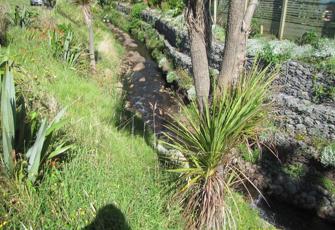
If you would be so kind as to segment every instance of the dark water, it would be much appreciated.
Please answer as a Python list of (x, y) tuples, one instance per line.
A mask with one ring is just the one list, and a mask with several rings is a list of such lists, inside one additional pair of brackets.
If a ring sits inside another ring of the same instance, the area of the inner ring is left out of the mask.
[(284, 203), (272, 197), (267, 199), (268, 205), (260, 196), (255, 202), (254, 207), (259, 209), (261, 217), (278, 228), (288, 230), (335, 230), (335, 224), (326, 221), (318, 217), (315, 213), (294, 207), (294, 206)]

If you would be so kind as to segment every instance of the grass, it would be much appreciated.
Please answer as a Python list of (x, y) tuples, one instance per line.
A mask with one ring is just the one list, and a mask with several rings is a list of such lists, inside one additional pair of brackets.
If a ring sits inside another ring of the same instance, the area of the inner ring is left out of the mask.
[[(126, 130), (121, 130), (115, 126), (119, 118), (119, 109), (123, 99), (121, 90), (117, 87), (119, 83), (117, 73), (124, 50), (114, 39), (108, 30), (102, 23), (95, 21), (95, 44), (99, 54), (99, 60), (97, 64), (98, 74), (94, 77), (90, 76), (83, 65), (76, 69), (70, 68), (66, 64), (53, 58), (48, 42), (47, 31), (43, 29), (28, 29), (10, 28), (9, 33), (11, 44), (8, 48), (0, 49), (1, 53), (9, 51), (19, 68), (15, 73), (15, 79), (18, 89), (27, 98), (32, 109), (51, 117), (49, 105), (40, 106), (44, 103), (48, 103), (48, 98), (54, 98), (63, 107), (68, 105), (67, 124), (62, 131), (62, 138), (76, 145), (64, 162), (57, 161), (47, 172), (41, 184), (37, 187), (19, 183), (18, 179), (8, 180), (0, 176), (0, 228), (17, 229), (22, 227), (37, 229), (80, 229), (94, 225), (104, 224), (106, 217), (109, 221), (105, 227), (120, 229), (183, 229), (183, 224), (178, 207), (169, 202), (170, 199), (165, 192), (165, 177), (159, 168), (156, 153), (141, 137), (133, 136)], [(63, 1), (59, 0), (55, 11), (47, 11), (37, 8), (44, 20), (43, 25), (51, 25), (55, 23), (72, 23), (76, 35), (83, 43), (87, 42), (86, 29), (79, 10)], [(241, 197), (237, 201), (241, 215), (237, 225), (252, 229), (257, 229), (267, 226)], [(16, 0), (7, 2), (12, 8), (17, 4), (29, 5), (28, 1)]]
[[(122, 226), (128, 226), (133, 229), (168, 229), (178, 228), (178, 218), (175, 211), (165, 212), (166, 197), (163, 193), (163, 189), (155, 152), (148, 146), (142, 138), (132, 136), (125, 131), (119, 131), (114, 125), (114, 121), (118, 118), (116, 109), (122, 99), (120, 90), (115, 87), (118, 79), (115, 70), (119, 67), (123, 49), (117, 45), (112, 37), (108, 39), (113, 42), (116, 59), (102, 61), (97, 65), (101, 73), (95, 78), (103, 78), (108, 85), (102, 85), (103, 80), (93, 79), (67, 67), (66, 64), (54, 60), (43, 32), (36, 31), (34, 36), (31, 31), (12, 28), (9, 32), (12, 42), (10, 51), (16, 62), (28, 75), (17, 73), (18, 81), (25, 83), (20, 86), (25, 93), (38, 92), (42, 95), (53, 95), (62, 106), (69, 106), (67, 117), (66, 138), (75, 142), (77, 147), (71, 154), (73, 159), (52, 169), (45, 177), (44, 181), (38, 188), (28, 187), (12, 182), (12, 188), (9, 194), (5, 194), (1, 203), (0, 214), (2, 222), (6, 221), (8, 228), (22, 228), (23, 225), (35, 229), (54, 229), (83, 228), (94, 220), (99, 210), (108, 205), (112, 205), (122, 213), (125, 223), (116, 223)], [(97, 29), (96, 44), (108, 35), (103, 29)], [(107, 79), (102, 70), (110, 69), (111, 76)], [(55, 13), (54, 17), (60, 22), (68, 21)], [(78, 30), (86, 30), (83, 23)], [(74, 12), (75, 8), (62, 9)], [(113, 211), (109, 216), (113, 221)], [(120, 221), (119, 215), (114, 223)], [(10, 203), (14, 198), (15, 204)]]

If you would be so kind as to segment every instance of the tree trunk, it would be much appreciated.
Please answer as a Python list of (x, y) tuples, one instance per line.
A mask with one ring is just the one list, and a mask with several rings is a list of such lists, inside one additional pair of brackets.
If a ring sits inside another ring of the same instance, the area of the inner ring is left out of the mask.
[(89, 54), (91, 71), (93, 73), (97, 72), (96, 71), (95, 52), (94, 45), (94, 36), (92, 18), (88, 8), (87, 7), (83, 7), (83, 12), (85, 20), (85, 22), (88, 28), (89, 36)]
[(249, 35), (251, 22), (254, 12), (258, 3), (258, 0), (250, 0), (248, 5), (246, 11), (243, 10), (247, 0), (230, 0), (229, 5), (229, 11), (227, 29), (227, 34), (225, 40), (225, 47), (223, 57), (223, 61), (221, 69), (218, 80), (218, 85), (220, 90), (224, 90), (224, 88), (233, 86), (237, 81), (239, 76), (243, 70), (246, 56), (246, 43)]
[(210, 55), (212, 35), (211, 34), (211, 22), (209, 4), (209, 0), (188, 0), (188, 4), (186, 14), (186, 19), (188, 28), (188, 32), (190, 40), (191, 55), (194, 83), (196, 91), (198, 104), (200, 112), (202, 113), (204, 107), (208, 100), (210, 89), (210, 83), (208, 63), (208, 55)]
[(214, 0), (214, 6), (213, 19), (213, 23), (215, 27), (217, 23), (217, 4), (218, 4), (217, 0)]

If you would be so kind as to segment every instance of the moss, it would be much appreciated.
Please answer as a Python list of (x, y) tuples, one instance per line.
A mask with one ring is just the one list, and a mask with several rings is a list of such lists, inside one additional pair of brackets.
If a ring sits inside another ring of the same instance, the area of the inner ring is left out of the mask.
[(298, 180), (306, 174), (306, 169), (304, 165), (300, 163), (292, 163), (294, 164), (290, 164), (284, 165), (283, 169), (284, 173), (294, 180)]
[(183, 69), (178, 68), (176, 71), (177, 75), (179, 76), (178, 83), (181, 88), (190, 88), (190, 86), (193, 86), (193, 81), (192, 76), (189, 75), (188, 71), (187, 71)]
[(330, 193), (335, 194), (335, 184), (331, 179), (324, 177), (322, 177), (320, 181), (321, 185), (322, 186), (330, 192)]

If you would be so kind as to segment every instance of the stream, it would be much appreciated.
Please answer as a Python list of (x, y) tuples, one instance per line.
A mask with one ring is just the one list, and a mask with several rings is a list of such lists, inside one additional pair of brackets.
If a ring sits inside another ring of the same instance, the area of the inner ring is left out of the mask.
[[(126, 101), (125, 106), (127, 110), (140, 115), (144, 123), (144, 127), (147, 125), (153, 129), (155, 135), (158, 136), (164, 131), (164, 125), (169, 115), (178, 112), (179, 108), (176, 94), (173, 90), (169, 88), (162, 73), (157, 64), (151, 57), (149, 52), (144, 44), (133, 39), (129, 35), (113, 25), (109, 24), (109, 27), (115, 36), (123, 45), (126, 49), (126, 55), (123, 61), (120, 75), (126, 77), (123, 88), (127, 91)], [(280, 229), (291, 230), (331, 230), (335, 229), (334, 224), (326, 222), (313, 213), (305, 210), (299, 209), (291, 205), (282, 202), (273, 198), (267, 198), (268, 205), (261, 196), (260, 196), (252, 202), (252, 207), (258, 209), (261, 217), (268, 222)]]

